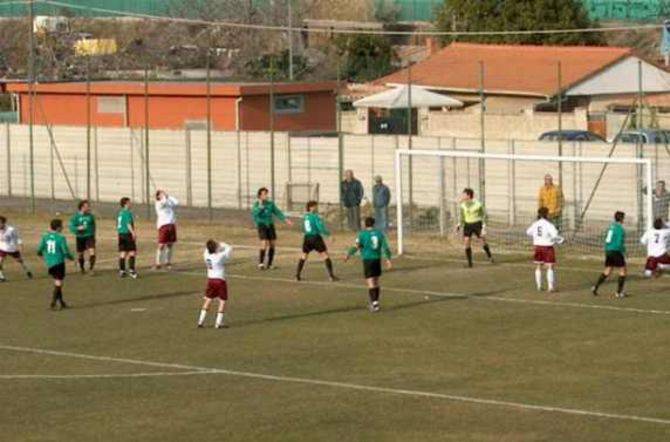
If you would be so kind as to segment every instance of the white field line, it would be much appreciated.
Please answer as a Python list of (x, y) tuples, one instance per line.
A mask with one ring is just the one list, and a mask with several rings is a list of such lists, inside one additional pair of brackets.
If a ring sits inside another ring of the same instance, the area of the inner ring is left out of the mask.
[(616, 420), (641, 422), (665, 425), (670, 425), (670, 419), (656, 418), (652, 417), (612, 413), (573, 408), (569, 408), (499, 400), (432, 392), (384, 387), (308, 378), (283, 376), (189, 365), (157, 362), (132, 359), (90, 355), (78, 353), (57, 351), (44, 349), (4, 345), (0, 345), (0, 349), (10, 351), (66, 357), (98, 361), (117, 362), (137, 365), (187, 370), (191, 374), (218, 374), (230, 376), (280, 382), (310, 385), (404, 396), (435, 399), (440, 399), (458, 402), (518, 409)]
[(197, 370), (195, 371), (171, 372), (146, 372), (119, 374), (80, 374), (64, 375), (42, 374), (18, 374), (0, 375), (0, 380), (50, 380), (94, 379), (112, 379), (135, 378), (166, 377), (199, 375), (216, 373), (213, 371), (207, 371)]
[[(573, 302), (551, 301), (502, 297), (496, 296), (479, 296), (462, 293), (454, 293), (415, 289), (383, 286), (382, 292), (386, 291), (405, 294), (413, 294), (445, 298), (459, 298), (484, 301), (538, 305), (546, 306), (575, 308), (647, 314), (662, 315), (670, 316), (670, 311), (666, 310), (643, 309), (630, 307), (620, 307), (608, 305), (602, 305), (582, 304)], [(229, 274), (228, 277), (238, 279), (267, 281), (274, 282), (290, 283), (300, 285), (308, 285), (329, 286), (335, 288), (340, 287), (361, 290), (367, 289), (362, 285), (351, 284), (339, 282), (335, 283), (323, 281), (314, 281), (304, 280), (299, 282), (292, 279), (283, 278)], [(204, 273), (190, 272), (177, 272), (183, 274), (204, 277)]]

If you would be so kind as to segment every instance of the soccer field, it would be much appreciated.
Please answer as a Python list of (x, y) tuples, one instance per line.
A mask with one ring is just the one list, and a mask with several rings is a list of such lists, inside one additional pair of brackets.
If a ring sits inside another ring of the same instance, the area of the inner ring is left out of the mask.
[[(64, 294), (74, 308), (62, 311), (49, 311), (51, 282), (34, 253), (39, 235), (47, 226), (48, 215), (6, 214), (23, 235), (30, 264), (36, 271), (37, 280), (27, 281), (11, 260), (4, 265), (9, 281), (0, 287), (0, 440), (316, 440), (593, 441), (668, 440), (670, 436), (670, 279), (642, 280), (640, 265), (632, 266), (625, 300), (613, 300), (614, 280), (604, 287), (597, 299), (587, 291), (601, 269), (599, 260), (588, 260), (559, 251), (559, 294), (536, 293), (528, 255), (501, 254), (494, 266), (479, 259), (474, 269), (464, 269), (460, 247), (445, 243), (443, 255), (410, 255), (395, 260), (395, 269), (382, 278), (382, 313), (372, 314), (366, 309), (367, 295), (358, 259), (344, 264), (339, 260), (354, 236), (338, 233), (331, 248), (340, 282), (328, 283), (323, 266), (315, 256), (307, 265), (303, 283), (292, 280), (301, 240), (297, 230), (281, 228), (277, 271), (257, 271), (255, 231), (235, 221), (211, 224), (182, 219), (174, 272), (150, 272), (155, 234), (151, 223), (140, 222), (140, 279), (118, 279), (113, 225), (109, 218), (101, 220), (98, 232), (98, 271), (95, 276), (79, 275), (70, 263)], [(202, 248), (209, 236), (237, 245), (228, 271), (231, 294), (226, 329), (207, 328), (195, 328), (205, 282)]]

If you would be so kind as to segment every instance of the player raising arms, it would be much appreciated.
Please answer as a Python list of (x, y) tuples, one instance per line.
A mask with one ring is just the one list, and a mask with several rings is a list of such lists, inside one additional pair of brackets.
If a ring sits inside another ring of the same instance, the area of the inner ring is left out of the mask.
[(95, 217), (91, 212), (90, 204), (88, 200), (84, 200), (78, 203), (78, 211), (69, 219), (69, 229), (71, 233), (75, 235), (76, 241), (76, 250), (81, 273), (85, 273), (85, 253), (88, 252), (89, 258), (89, 271), (93, 273), (96, 260), (96, 236), (96, 222)]
[(653, 228), (648, 230), (641, 239), (641, 244), (647, 245), (647, 259), (645, 269), (645, 277), (660, 276), (662, 270), (670, 265), (670, 254), (668, 254), (668, 246), (670, 242), (670, 228), (665, 223), (662, 218), (657, 218), (654, 222)]
[(549, 210), (545, 207), (541, 207), (538, 211), (538, 219), (527, 229), (526, 234), (533, 238), (534, 252), (534, 262), (536, 265), (535, 276), (536, 286), (538, 291), (542, 291), (542, 270), (545, 265), (547, 269), (546, 275), (547, 283), (547, 291), (552, 292), (556, 291), (555, 276), (555, 269), (556, 261), (554, 244), (560, 244), (565, 240), (559, 234), (557, 228), (548, 220)]
[(365, 229), (359, 232), (356, 241), (356, 245), (350, 248), (345, 257), (345, 262), (359, 251), (362, 258), (364, 274), (368, 286), (369, 298), (369, 308), (371, 312), (378, 312), (380, 309), (380, 287), (379, 280), (382, 274), (382, 255), (386, 260), (387, 268), (391, 269), (391, 252), (385, 235), (380, 231), (374, 228), (375, 224), (375, 219), (371, 217), (367, 217), (364, 221)]
[(65, 260), (75, 260), (68, 247), (66, 238), (62, 235), (63, 223), (61, 219), (55, 219), (51, 221), (49, 231), (42, 236), (38, 249), (37, 254), (43, 257), (49, 273), (52, 277), (54, 281), (54, 286), (51, 304), (50, 305), (51, 309), (55, 309), (58, 302), (62, 310), (69, 306), (64, 302), (62, 290), (66, 272)]
[(306, 206), (306, 212), (303, 217), (303, 228), (304, 236), (302, 249), (303, 253), (297, 267), (296, 280), (300, 281), (303, 268), (307, 260), (309, 253), (316, 251), (323, 259), (329, 276), (330, 282), (339, 280), (334, 274), (332, 261), (329, 256), (324, 238), (331, 235), (318, 213), (318, 203), (315, 201), (309, 201)]
[(483, 204), (478, 200), (474, 198), (474, 191), (470, 188), (466, 188), (463, 192), (459, 208), (460, 216), (459, 223), (456, 228), (457, 232), (462, 226), (463, 230), (464, 244), (468, 267), (473, 268), (473, 260), (471, 244), (473, 235), (475, 235), (481, 240), (483, 249), (491, 263), (493, 262), (492, 254), (489, 246), (486, 240), (486, 212)]
[(157, 190), (156, 195), (155, 210), (157, 218), (158, 240), (154, 269), (159, 269), (164, 265), (169, 271), (172, 267), (172, 259), (173, 247), (177, 240), (176, 219), (175, 208), (179, 205), (178, 200), (171, 196), (162, 190)]
[(224, 243), (218, 243), (213, 240), (209, 240), (206, 244), (204, 255), (207, 271), (208, 281), (205, 294), (205, 299), (199, 315), (198, 326), (200, 328), (204, 327), (205, 320), (213, 299), (218, 298), (219, 302), (218, 310), (215, 322), (215, 328), (225, 328), (224, 321), (224, 316), (228, 294), (227, 283), (225, 277), (225, 264), (231, 259), (232, 253), (232, 247)]
[[(121, 208), (117, 215), (118, 251), (119, 249), (119, 276), (124, 277), (129, 276), (135, 280), (138, 276), (135, 267), (136, 262), (137, 248), (136, 242), (137, 238), (134, 222), (134, 216), (131, 210), (131, 200), (127, 197), (123, 197), (120, 201)], [(126, 270), (126, 258), (128, 262), (128, 270)]]
[(605, 269), (594, 286), (592, 287), (591, 291), (594, 296), (598, 296), (598, 289), (607, 279), (614, 268), (618, 269), (619, 273), (617, 290), (614, 295), (618, 298), (625, 298), (624, 287), (627, 274), (627, 270), (625, 256), (626, 251), (625, 242), (626, 234), (623, 225), (625, 213), (621, 211), (617, 211), (614, 216), (614, 221), (607, 230), (605, 241)]
[(5, 216), (0, 216), (0, 283), (6, 281), (3, 271), (3, 263), (6, 257), (10, 257), (12, 258), (21, 265), (26, 275), (30, 280), (34, 276), (27, 266), (22, 256), (20, 249), (22, 241), (16, 229), (12, 226), (7, 224), (7, 220)]
[[(264, 187), (258, 190), (257, 195), (257, 200), (254, 204), (252, 210), (252, 216), (257, 229), (260, 241), (259, 260), (258, 268), (262, 270), (265, 269), (273, 269), (273, 262), (275, 254), (275, 245), (277, 237), (274, 222), (274, 216), (290, 226), (292, 223), (269, 197), (269, 190)], [(267, 254), (267, 265), (265, 262), (266, 252)]]

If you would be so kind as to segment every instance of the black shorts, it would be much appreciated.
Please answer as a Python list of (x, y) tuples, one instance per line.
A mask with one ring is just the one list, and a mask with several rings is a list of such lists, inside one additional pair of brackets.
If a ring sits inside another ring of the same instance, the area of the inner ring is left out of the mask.
[(482, 236), (483, 224), (481, 221), (474, 223), (465, 223), (463, 229), (463, 233), (464, 237), (471, 238), (474, 234), (479, 238)]
[(90, 249), (94, 249), (96, 246), (96, 241), (95, 237), (91, 236), (92, 237), (76, 237), (76, 249), (77, 253), (82, 253)]
[(51, 275), (54, 280), (61, 280), (61, 281), (65, 279), (66, 271), (65, 263), (61, 263), (61, 264), (56, 265), (49, 268), (48, 271), (49, 275)]
[(327, 247), (323, 239), (320, 235), (315, 236), (306, 236), (304, 239), (302, 249), (305, 254), (315, 251), (319, 253), (323, 253), (327, 251)]
[(118, 248), (119, 252), (135, 252), (137, 249), (136, 242), (131, 234), (118, 234)]
[(270, 225), (259, 225), (257, 228), (258, 232), (258, 236), (260, 240), (276, 240), (277, 238), (276, 232), (274, 224)]
[(624, 256), (621, 252), (615, 251), (607, 251), (606, 254), (605, 263), (605, 267), (610, 267), (619, 268), (626, 267), (626, 261)]
[(363, 260), (363, 264), (364, 274), (365, 278), (376, 278), (382, 276), (382, 266), (381, 259), (376, 259), (374, 260)]

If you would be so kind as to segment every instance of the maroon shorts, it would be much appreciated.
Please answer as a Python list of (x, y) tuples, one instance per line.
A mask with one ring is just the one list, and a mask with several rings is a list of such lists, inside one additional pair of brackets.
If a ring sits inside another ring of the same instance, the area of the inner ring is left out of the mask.
[(158, 231), (158, 244), (173, 244), (177, 242), (177, 235), (176, 226), (173, 224), (169, 224), (160, 227)]
[(8, 256), (18, 260), (19, 259), (21, 259), (21, 254), (19, 251), (13, 252), (8, 252), (0, 250), (0, 258), (4, 258)]
[(218, 298), (224, 301), (228, 299), (228, 294), (227, 283), (225, 280), (217, 279), (208, 279), (205, 295), (207, 298), (212, 299)]
[(657, 271), (660, 264), (661, 265), (666, 265), (670, 266), (670, 255), (666, 254), (659, 257), (648, 257), (645, 268), (645, 270), (652, 271)]
[(556, 262), (555, 250), (553, 246), (535, 246), (534, 257), (534, 262), (537, 264), (555, 264)]

